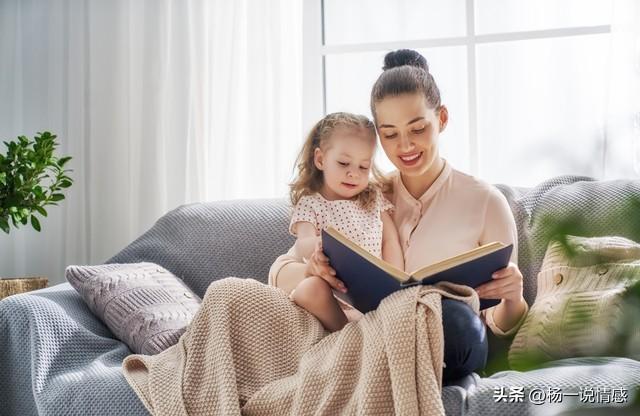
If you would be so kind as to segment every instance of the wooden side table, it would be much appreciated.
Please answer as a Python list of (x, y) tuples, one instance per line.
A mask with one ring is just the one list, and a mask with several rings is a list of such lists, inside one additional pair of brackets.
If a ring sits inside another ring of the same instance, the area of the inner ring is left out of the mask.
[(10, 278), (0, 278), (0, 300), (8, 296), (13, 295), (47, 287), (48, 283), (48, 279), (45, 277), (34, 277)]

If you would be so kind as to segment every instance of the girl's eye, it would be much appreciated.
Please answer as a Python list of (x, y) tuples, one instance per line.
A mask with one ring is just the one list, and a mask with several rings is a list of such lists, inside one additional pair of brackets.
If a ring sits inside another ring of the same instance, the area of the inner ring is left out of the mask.
[(394, 133), (390, 134), (383, 136), (387, 139), (391, 139), (396, 137), (397, 135), (397, 133)]
[(425, 127), (424, 127), (420, 129), (417, 129), (413, 130), (413, 133), (416, 134), (420, 134), (424, 132), (425, 131)]
[(365, 171), (369, 169), (368, 167), (360, 166), (361, 171), (362, 170), (366, 170)]
[(339, 163), (339, 165), (347, 167), (345, 166), (348, 166), (348, 163), (344, 162), (339, 162), (341, 161), (337, 162)]

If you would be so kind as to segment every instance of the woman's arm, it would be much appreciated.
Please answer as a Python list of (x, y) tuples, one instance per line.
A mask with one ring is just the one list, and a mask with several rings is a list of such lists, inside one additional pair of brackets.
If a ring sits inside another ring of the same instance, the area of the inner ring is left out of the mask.
[(479, 297), (487, 299), (501, 299), (500, 303), (486, 312), (486, 318), (487, 324), (497, 326), (498, 332), (494, 326), (492, 330), (499, 335), (512, 335), (522, 323), (524, 316), (528, 310), (528, 306), (523, 297), (523, 278), (519, 269), (516, 264), (510, 263), (507, 267), (495, 272), (492, 276), (494, 280), (476, 288)]
[(314, 225), (308, 222), (297, 222), (293, 225), (297, 238), (294, 244), (287, 253), (278, 257), (269, 270), (268, 283), (283, 290), (288, 294), (306, 277), (306, 272), (307, 264), (303, 261), (310, 258), (314, 250), (317, 240), (316, 230)]
[(497, 189), (493, 188), (488, 196), (484, 216), (485, 220), (482, 234), (479, 243), (483, 244), (494, 241), (500, 241), (506, 244), (514, 244), (510, 265), (494, 273), (494, 280), (476, 288), (479, 297), (489, 299), (501, 299), (500, 303), (494, 307), (482, 311), (486, 323), (497, 336), (509, 336), (515, 333), (524, 320), (528, 307), (523, 297), (523, 277), (516, 263), (518, 250), (517, 243), (517, 229), (513, 215), (506, 199)]
[(383, 225), (382, 252), (382, 259), (389, 263), (390, 263), (400, 270), (404, 270), (404, 259), (397, 229), (391, 217), (387, 211), (381, 213)]
[[(339, 279), (335, 277), (335, 272), (329, 265), (328, 259), (323, 253), (314, 227), (311, 223), (299, 222), (296, 232), (298, 238), (296, 242), (286, 254), (279, 256), (271, 267), (269, 272), (268, 283), (283, 290), (288, 294), (292, 292), (299, 283), (307, 277), (312, 275), (319, 276), (326, 280), (332, 287), (338, 290), (344, 290), (344, 285)], [(311, 228), (304, 225), (300, 227), (301, 224), (308, 224)]]
[(268, 284), (283, 290), (285, 293), (290, 294), (295, 288), (305, 277), (306, 264), (302, 261), (302, 257), (296, 253), (294, 244), (287, 253), (278, 257), (272, 265), (269, 271)]

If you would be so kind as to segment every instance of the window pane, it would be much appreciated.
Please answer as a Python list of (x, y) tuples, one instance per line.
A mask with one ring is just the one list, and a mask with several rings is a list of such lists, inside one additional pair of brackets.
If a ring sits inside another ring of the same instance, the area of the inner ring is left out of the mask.
[(611, 21), (612, 0), (481, 0), (475, 2), (476, 8), (476, 34), (482, 34), (521, 31), (542, 30), (582, 26), (608, 25)]
[(325, 45), (395, 41), (462, 36), (466, 34), (466, 13), (464, 0), (449, 0), (445, 2), (430, 0), (399, 0), (395, 1), (385, 0), (324, 0), (324, 9)]
[[(449, 160), (456, 168), (467, 171), (469, 167), (467, 87), (466, 47), (448, 47), (417, 50), (427, 58), (430, 69), (441, 91), (442, 102), (448, 107), (450, 118), (447, 128), (440, 136), (440, 154)], [(371, 89), (381, 70), (383, 58), (387, 51), (379, 52), (327, 55), (326, 60), (326, 88), (327, 112), (344, 111), (359, 113), (371, 117), (369, 104)], [(395, 169), (379, 148), (376, 160), (379, 166), (386, 172)]]
[(552, 176), (564, 174), (579, 174), (596, 177), (602, 176), (602, 153), (607, 65), (609, 34), (566, 38), (510, 42), (482, 45), (477, 48), (478, 93), (479, 176), (492, 183), (500, 182), (518, 186), (532, 186)]

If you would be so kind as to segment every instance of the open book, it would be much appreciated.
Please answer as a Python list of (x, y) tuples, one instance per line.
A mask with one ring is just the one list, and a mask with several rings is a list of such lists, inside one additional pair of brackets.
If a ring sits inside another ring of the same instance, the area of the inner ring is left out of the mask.
[[(487, 244), (408, 273), (399, 269), (370, 253), (333, 228), (322, 231), (322, 242), (323, 250), (337, 276), (347, 286), (347, 293), (335, 292), (337, 296), (363, 313), (376, 309), (383, 298), (400, 289), (419, 284), (433, 284), (444, 281), (465, 285), (475, 288), (491, 280), (492, 274), (508, 265), (513, 246), (497, 242)], [(480, 299), (480, 310), (499, 304), (500, 299)]]

